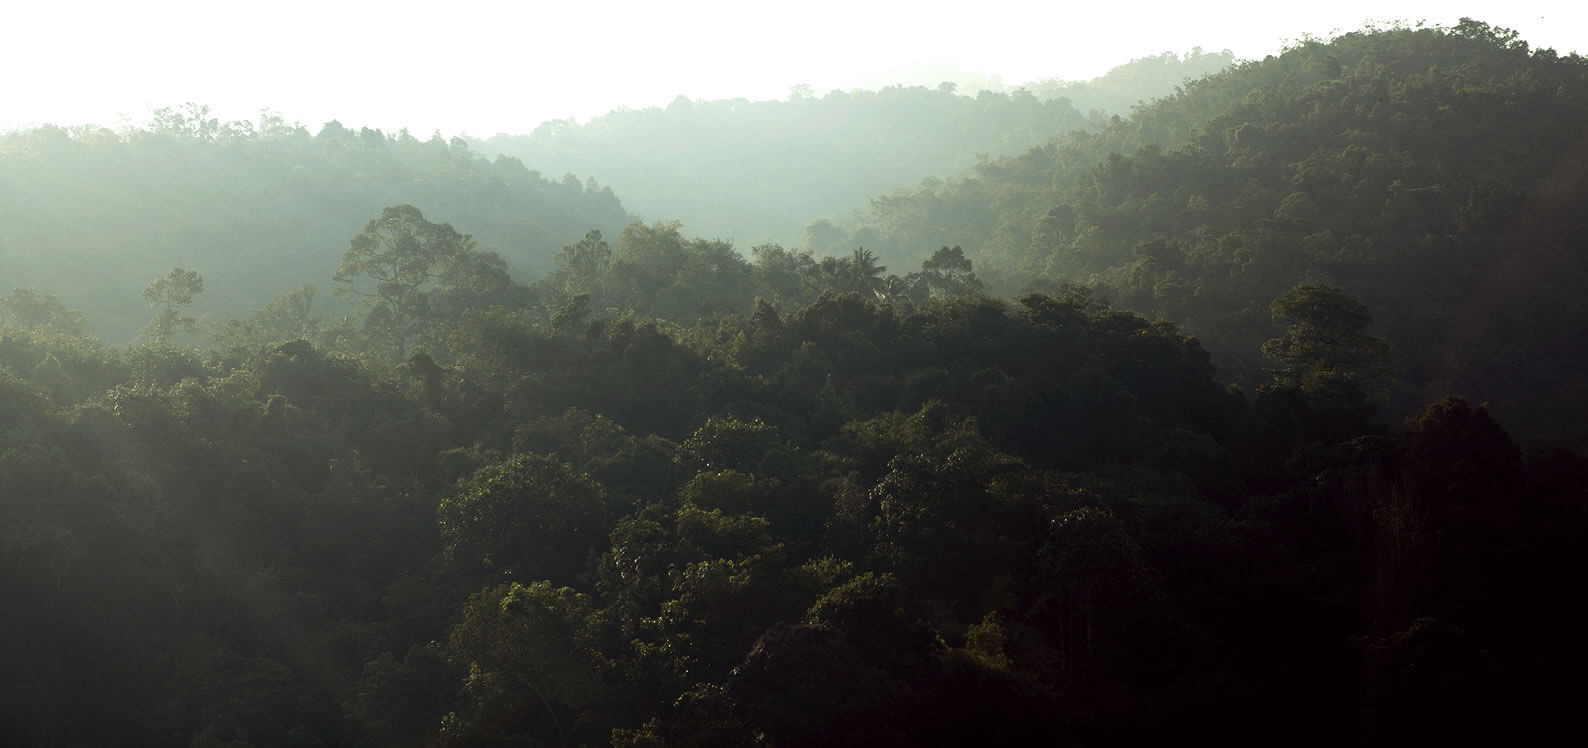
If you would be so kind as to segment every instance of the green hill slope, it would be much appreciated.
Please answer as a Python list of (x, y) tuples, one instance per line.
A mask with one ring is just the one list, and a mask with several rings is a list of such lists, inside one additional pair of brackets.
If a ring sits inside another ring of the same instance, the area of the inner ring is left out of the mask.
[(1588, 140), (1588, 66), (1582, 58), (1531, 49), (1512, 32), (1467, 20), (1453, 29), (1391, 28), (1304, 42), (1282, 54), (1189, 84), (1186, 89), (1092, 135), (1078, 135), (977, 167), (964, 177), (880, 196), (849, 235), (893, 263), (910, 264), (941, 245), (962, 245), (982, 276), (1008, 292), (1078, 281), (1099, 287), (1124, 307), (1179, 322), (1206, 341), (1228, 371), (1251, 384), (1265, 379), (1259, 343), (1277, 333), (1267, 307), (1293, 284), (1307, 280), (1341, 286), (1368, 305), (1382, 334), (1393, 342), (1398, 398), (1405, 409), (1451, 392), (1492, 400), (1497, 414), (1525, 433), (1583, 443), (1581, 393), (1588, 356), (1579, 342), (1588, 329), (1580, 288), (1585, 280), (1583, 199)]
[(631, 209), (651, 220), (680, 220), (690, 231), (750, 246), (762, 242), (799, 243), (804, 226), (816, 217), (848, 214), (869, 195), (902, 184), (915, 184), (925, 175), (962, 170), (976, 164), (978, 154), (1014, 154), (1056, 133), (1087, 126), (1087, 120), (1064, 101), (1044, 101), (1024, 91), (1011, 94), (985, 92), (974, 98), (956, 95), (950, 85), (938, 88), (892, 87), (878, 91), (832, 92), (820, 97), (798, 93), (789, 101), (691, 100), (681, 97), (664, 109), (618, 110), (581, 125), (566, 121), (546, 122), (529, 135), (499, 135), (475, 146), (481, 152), (509, 154), (554, 172), (567, 171), (593, 175), (623, 195)]
[(499, 135), (473, 144), (477, 151), (510, 154), (551, 173), (589, 174), (614, 188), (632, 210), (650, 220), (679, 220), (692, 234), (733, 240), (742, 248), (768, 242), (846, 253), (842, 238), (826, 222), (807, 227), (815, 218), (848, 216), (877, 192), (919, 183), (925, 176), (959, 172), (989, 158), (1016, 154), (1059, 133), (1094, 128), (1111, 114), (1174, 92), (1178, 85), (1230, 65), (1234, 55), (1194, 51), (1183, 56), (1172, 53), (1131, 61), (1092, 81), (1072, 82), (1047, 79), (1013, 90), (992, 79), (987, 90), (956, 90), (952, 83), (826, 93), (796, 89), (788, 101), (692, 100), (681, 97), (665, 108), (615, 111), (580, 125), (571, 121), (547, 122), (528, 135)]
[(327, 285), (350, 238), (385, 206), (402, 203), (420, 204), (432, 219), (469, 227), (482, 250), (498, 252), (520, 274), (538, 275), (550, 266), (550, 255), (594, 228), (616, 233), (629, 217), (611, 190), (570, 177), (551, 182), (514, 159), (485, 160), (460, 141), (421, 140), (366, 130), (357, 133), (331, 122), (316, 135), (275, 122), (219, 124), (195, 107), (186, 112), (163, 112), (151, 128), (118, 134), (103, 130), (69, 131), (48, 126), (0, 138), (0, 273), (7, 287), (36, 285), (60, 296), (69, 306), (82, 309), (97, 331), (111, 340), (125, 340), (152, 316), (138, 292), (175, 266), (199, 271), (207, 284), (196, 311), (238, 317), (305, 281)]

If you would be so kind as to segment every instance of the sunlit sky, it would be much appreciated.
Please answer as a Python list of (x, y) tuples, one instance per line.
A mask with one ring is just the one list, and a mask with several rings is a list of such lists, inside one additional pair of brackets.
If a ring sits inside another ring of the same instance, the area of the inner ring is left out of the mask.
[(994, 75), (1011, 84), (1052, 77), (1084, 81), (1130, 59), (1199, 46), (1249, 59), (1277, 52), (1286, 40), (1358, 29), (1368, 20), (1452, 24), (1464, 15), (1518, 31), (1534, 46), (1588, 53), (1588, 2), (1521, 0), (1503, 3), (1316, 0), (1309, 2), (1168, 3), (890, 0), (809, 0), (776, 4), (721, 0), (539, 2), (316, 0), (234, 3), (212, 0), (71, 1), (0, 4), (0, 130), (46, 123), (118, 126), (145, 122), (151, 109), (191, 102), (208, 104), (222, 120), (253, 119), (266, 108), (316, 129), (325, 121), (426, 134), (526, 132), (543, 120), (574, 117), (582, 121), (614, 108), (664, 105), (676, 97), (782, 99), (794, 84), (810, 84), (817, 93), (892, 83), (935, 84), (924, 70), (952, 69)]

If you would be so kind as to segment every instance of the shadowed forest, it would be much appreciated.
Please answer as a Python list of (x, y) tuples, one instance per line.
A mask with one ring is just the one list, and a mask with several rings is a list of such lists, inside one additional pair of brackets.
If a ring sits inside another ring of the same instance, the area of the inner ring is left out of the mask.
[(478, 139), (258, 120), (221, 123), (199, 104), (163, 109), (138, 128), (38, 127), (0, 135), (0, 745), (569, 746), (1120, 745), (1200, 738), (1242, 745), (1528, 743), (1571, 728), (1579, 698), (1567, 678), (1588, 665), (1574, 593), (1588, 521), (1588, 59), (1532, 47), (1514, 32), (1467, 19), (1452, 28), (1390, 26), (1301, 41), (1263, 61), (1197, 52), (1136, 60), (1097, 80), (970, 92), (951, 85), (821, 93), (798, 87), (785, 101), (689, 101)]

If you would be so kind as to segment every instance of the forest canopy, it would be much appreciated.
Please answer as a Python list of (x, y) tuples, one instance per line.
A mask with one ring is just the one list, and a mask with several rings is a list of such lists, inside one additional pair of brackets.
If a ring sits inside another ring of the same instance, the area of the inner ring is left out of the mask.
[(0, 135), (0, 267), (9, 287), (43, 287), (86, 314), (94, 330), (119, 342), (137, 333), (142, 312), (137, 293), (151, 276), (175, 265), (202, 273), (210, 285), (195, 309), (220, 319), (243, 315), (304, 282), (323, 282), (335, 268), (348, 235), (386, 205), (420, 204), (435, 218), (469, 226), (481, 248), (501, 255), (518, 273), (530, 276), (548, 270), (550, 254), (594, 228), (614, 233), (630, 220), (616, 195), (593, 181), (568, 175), (548, 179), (516, 159), (476, 155), (462, 139), (420, 138), (328, 123), (315, 133), (265, 112), (258, 121), (220, 122), (201, 105), (158, 110), (146, 126), (119, 132), (98, 128), (65, 129), (47, 126)]
[(1340, 286), (1373, 310), (1377, 332), (1393, 342), (1394, 406), (1403, 415), (1446, 393), (1486, 398), (1506, 421), (1544, 440), (1588, 444), (1582, 404), (1584, 360), (1583, 241), (1584, 149), (1588, 144), (1588, 62), (1530, 46), (1513, 32), (1468, 20), (1450, 29), (1393, 27), (1301, 41), (1282, 54), (1188, 83), (1183, 90), (1089, 134), (1080, 134), (979, 165), (960, 177), (878, 195), (867, 215), (834, 231), (874, 251), (886, 262), (912, 265), (937, 246), (961, 246), (991, 290), (1003, 294), (1051, 290), (1066, 282), (1086, 285), (1125, 309), (1177, 322), (1204, 341), (1227, 373), (1250, 388), (1264, 379), (1261, 342), (1274, 335), (1268, 305), (1298, 281)]
[(1179, 85), (1233, 64), (1231, 53), (1205, 53), (1198, 49), (1183, 56), (1169, 53), (1133, 61), (1091, 81), (1043, 80), (1021, 87), (961, 88), (948, 81), (934, 86), (889, 86), (879, 90), (819, 91), (796, 85), (785, 101), (676, 99), (666, 107), (615, 111), (582, 123), (564, 119), (543, 123), (526, 135), (502, 134), (470, 142), (476, 150), (511, 155), (549, 171), (595, 175), (619, 193), (632, 211), (651, 220), (678, 220), (695, 232), (752, 246), (768, 242), (840, 253), (853, 249), (823, 234), (825, 219), (844, 218), (864, 206), (872, 194), (969, 169), (983, 159), (1014, 155), (1069, 131), (1093, 129), (1113, 115), (1127, 115), (1132, 107), (1173, 93)]
[[(1588, 664), (1570, 591), (1588, 535), (1588, 460), (1582, 456), (1582, 301), (1588, 62), (1531, 47), (1509, 31), (1467, 20), (1453, 28), (1383, 28), (1312, 40), (1188, 84), (1174, 96), (954, 177), (880, 195), (856, 221), (828, 221), (824, 250), (696, 236), (675, 219), (632, 220), (611, 190), (575, 177), (547, 181), (525, 161), (478, 156), (475, 144), (326, 126), (317, 134), (275, 121), (219, 124), (198, 108), (170, 110), (137, 131), (34, 129), (0, 139), (0, 262), (16, 288), (0, 298), (0, 737), (4, 745), (1135, 745), (1205, 737), (1233, 744), (1535, 743), (1571, 729), (1578, 695), (1562, 678)], [(948, 90), (877, 93), (963, 107)]]

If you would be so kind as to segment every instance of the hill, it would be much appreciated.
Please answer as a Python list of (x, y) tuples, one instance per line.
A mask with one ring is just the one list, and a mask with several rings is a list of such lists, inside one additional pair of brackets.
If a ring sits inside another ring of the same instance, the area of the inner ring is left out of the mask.
[(1195, 52), (1182, 56), (1172, 53), (1130, 62), (1097, 79), (1083, 82), (1039, 81), (1028, 90), (991, 81), (980, 91), (960, 91), (954, 84), (893, 86), (878, 90), (832, 91), (822, 95), (799, 87), (782, 101), (692, 100), (681, 97), (665, 108), (615, 111), (582, 124), (571, 121), (546, 122), (529, 135), (500, 135), (471, 143), (478, 152), (508, 154), (552, 173), (589, 174), (614, 188), (632, 210), (650, 220), (678, 220), (692, 232), (749, 246), (767, 242), (834, 250), (831, 226), (812, 219), (845, 216), (865, 205), (868, 196), (938, 174), (957, 173), (991, 157), (1016, 154), (1059, 133), (1096, 127), (1109, 114), (1172, 93), (1180, 83), (1231, 64), (1233, 55)]
[[(32, 131), (7, 141), (5, 231), (42, 242), (0, 260), (42, 276), (52, 249), (71, 260), (55, 288), (108, 307), (143, 284), (144, 262), (163, 263), (145, 295), (160, 311), (148, 337), (115, 347), (83, 333), (85, 317), (45, 291), (19, 288), (0, 303), (0, 745), (786, 746), (1143, 745), (1175, 740), (1234, 744), (1535, 744), (1570, 730), (1578, 693), (1560, 682), (1588, 662), (1571, 585), (1582, 577), (1588, 461), (1564, 448), (1524, 449), (1484, 406), (1445, 396), (1397, 425), (1371, 402), (1393, 335), (1403, 379), (1440, 380), (1407, 364), (1465, 352), (1450, 376), (1521, 372), (1502, 384), (1565, 420), (1585, 399), (1547, 388), (1578, 375), (1580, 309), (1583, 62), (1530, 51), (1514, 36), (1470, 22), (1455, 30), (1385, 30), (1314, 43), (1201, 83), (1128, 119), (888, 200), (856, 234), (931, 239), (1001, 226), (966, 249), (941, 245), (915, 267), (856, 247), (847, 257), (686, 236), (677, 222), (634, 223), (563, 246), (533, 286), (511, 278), (492, 246), (527, 264), (537, 255), (500, 237), (550, 237), (576, 223), (623, 219), (611, 193), (476, 157), (468, 145), (344, 130), (250, 132), (181, 113), (138, 133)], [(342, 258), (333, 280), (363, 303), (331, 314), (302, 287), (210, 332), (207, 347), (183, 335), (199, 275), (162, 265), (196, 259), (232, 305), (239, 273), (264, 293), (331, 275), (321, 252)], [(1259, 387), (1233, 389), (1203, 343), (1175, 324), (1111, 306), (1102, 295), (1201, 327), (1232, 361), (1272, 360)], [(985, 293), (983, 263), (1005, 289), (1053, 287), (1009, 301)], [(388, 190), (419, 200), (378, 211), (351, 204)], [(96, 243), (67, 256), (73, 235)]]
[(675, 219), (701, 235), (731, 239), (746, 246), (772, 241), (793, 245), (801, 240), (803, 228), (815, 217), (849, 213), (870, 194), (902, 184), (916, 184), (925, 175), (962, 170), (976, 163), (977, 155), (1015, 153), (1055, 133), (1087, 126), (1087, 120), (1064, 101), (1043, 101), (1028, 93), (983, 93), (975, 97), (959, 96), (950, 85), (938, 88), (892, 87), (876, 91), (832, 92), (820, 97), (802, 91), (785, 101), (712, 100), (694, 101), (681, 97), (665, 108), (614, 111), (583, 124), (560, 120), (542, 124), (530, 135), (500, 135), (473, 145), (478, 151), (510, 155), (555, 171), (565, 170), (594, 175), (625, 196), (632, 210), (652, 220)]
[(960, 245), (992, 287), (1006, 293), (1056, 288), (1065, 281), (1087, 284), (1128, 309), (1178, 322), (1203, 339), (1227, 372), (1250, 385), (1266, 379), (1259, 344), (1277, 333), (1268, 305), (1300, 281), (1338, 285), (1364, 302), (1393, 347), (1398, 413), (1453, 392), (1491, 401), (1497, 415), (1525, 435), (1587, 443), (1582, 410), (1588, 313), (1580, 292), (1585, 276), (1583, 195), (1588, 188), (1588, 62), (1531, 48), (1514, 33), (1469, 20), (1449, 29), (1391, 27), (1302, 42), (1284, 53), (1187, 84), (1184, 90), (1093, 133), (1076, 134), (975, 168), (960, 177), (878, 196), (868, 214), (844, 228), (846, 241), (874, 249), (889, 263), (911, 265), (941, 245)]
[(1232, 51), (1208, 52), (1199, 47), (1182, 54), (1168, 52), (1136, 59), (1112, 69), (1105, 75), (1086, 81), (1070, 81), (1054, 78), (1047, 78), (1025, 85), (1027, 89), (1041, 99), (1066, 99), (1081, 112), (1126, 116), (1135, 108), (1173, 94), (1181, 85), (1219, 72), (1235, 64), (1236, 60)]
[(0, 269), (9, 287), (43, 287), (84, 312), (96, 331), (113, 340), (127, 340), (151, 315), (139, 291), (175, 266), (200, 272), (208, 288), (195, 309), (222, 317), (241, 316), (306, 280), (327, 285), (349, 240), (386, 205), (420, 203), (434, 220), (469, 226), (481, 250), (499, 253), (516, 273), (534, 275), (549, 268), (552, 253), (594, 228), (616, 233), (630, 218), (611, 190), (571, 176), (551, 181), (513, 158), (484, 159), (460, 140), (421, 139), (366, 129), (356, 132), (332, 121), (315, 134), (268, 117), (259, 123), (218, 123), (200, 106), (180, 110), (162, 110), (147, 127), (117, 133), (101, 129), (38, 128), (0, 136)]

